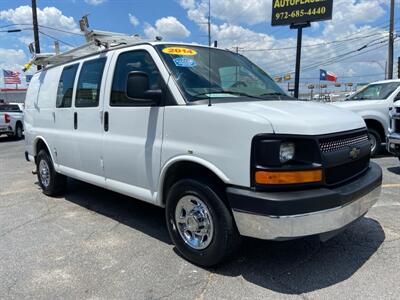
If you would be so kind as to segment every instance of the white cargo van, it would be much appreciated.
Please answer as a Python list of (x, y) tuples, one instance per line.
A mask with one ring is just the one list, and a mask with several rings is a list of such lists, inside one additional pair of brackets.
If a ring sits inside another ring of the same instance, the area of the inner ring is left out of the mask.
[(120, 46), (46, 66), (34, 75), (28, 90), (25, 111), (26, 158), (36, 164), (38, 180), (45, 194), (52, 196), (61, 193), (65, 187), (66, 177), (71, 177), (166, 208), (166, 221), (172, 241), (185, 258), (199, 265), (208, 266), (217, 264), (233, 251), (240, 235), (269, 240), (286, 240), (312, 235), (330, 236), (364, 215), (379, 198), (382, 178), (381, 168), (370, 160), (370, 146), (364, 120), (352, 112), (323, 104), (295, 101), (284, 93), (265, 72), (241, 55), (217, 48), (157, 42)]

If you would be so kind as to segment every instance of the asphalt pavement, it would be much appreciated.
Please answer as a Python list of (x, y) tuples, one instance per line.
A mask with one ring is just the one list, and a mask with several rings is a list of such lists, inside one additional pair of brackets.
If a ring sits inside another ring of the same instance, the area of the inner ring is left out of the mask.
[(24, 141), (14, 141), (0, 136), (0, 299), (268, 299), (314, 298), (331, 299), (400, 299), (400, 161), (387, 155), (374, 159), (384, 170), (383, 192), (379, 201), (366, 216), (332, 239), (323, 244), (313, 237), (289, 242), (270, 242), (246, 238), (236, 256), (225, 264), (213, 269), (199, 268), (186, 261), (175, 252), (166, 230), (163, 210), (130, 198), (75, 180), (69, 180), (67, 193), (63, 197), (51, 198), (43, 195), (32, 172), (34, 166), (24, 160)]

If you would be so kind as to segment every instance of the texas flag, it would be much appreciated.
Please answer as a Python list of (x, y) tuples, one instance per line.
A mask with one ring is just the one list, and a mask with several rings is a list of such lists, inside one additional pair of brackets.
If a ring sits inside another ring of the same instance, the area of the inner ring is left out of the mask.
[(320, 80), (323, 81), (331, 81), (336, 82), (337, 80), (337, 75), (334, 74), (334, 73), (324, 70), (320, 69)]

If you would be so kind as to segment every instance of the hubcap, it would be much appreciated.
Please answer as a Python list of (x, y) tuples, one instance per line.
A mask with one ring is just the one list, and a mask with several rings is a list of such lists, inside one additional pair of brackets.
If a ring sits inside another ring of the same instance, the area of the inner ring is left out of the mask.
[(375, 136), (373, 134), (369, 134), (369, 139), (371, 146), (371, 152), (374, 152), (376, 148), (377, 144), (377, 142)]
[(211, 243), (213, 235), (213, 220), (206, 205), (198, 197), (189, 195), (180, 199), (177, 204), (175, 211), (175, 221), (179, 233), (187, 245), (197, 250), (201, 250), (207, 248)]
[(50, 182), (50, 172), (48, 164), (45, 160), (41, 160), (39, 164), (39, 173), (41, 182), (43, 185), (43, 186), (47, 188), (49, 186)]

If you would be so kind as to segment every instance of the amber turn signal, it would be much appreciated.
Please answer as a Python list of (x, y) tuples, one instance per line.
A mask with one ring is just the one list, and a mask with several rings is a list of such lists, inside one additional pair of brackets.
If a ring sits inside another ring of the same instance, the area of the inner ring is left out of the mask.
[(276, 185), (295, 184), (300, 184), (318, 182), (322, 181), (322, 169), (317, 169), (319, 170), (298, 171), (273, 172), (269, 171), (257, 171), (255, 174), (255, 182), (258, 184)]

